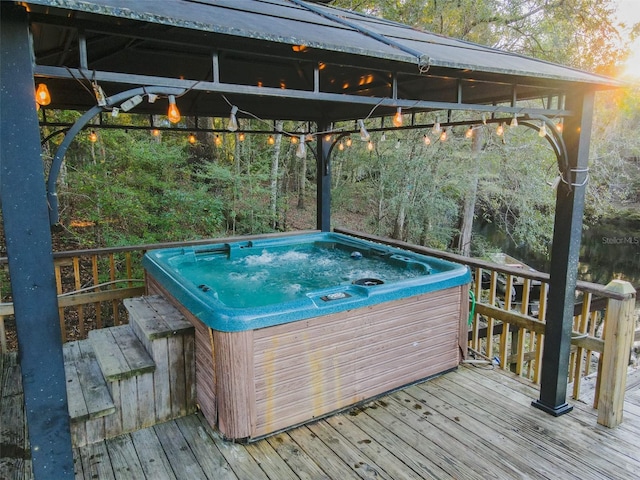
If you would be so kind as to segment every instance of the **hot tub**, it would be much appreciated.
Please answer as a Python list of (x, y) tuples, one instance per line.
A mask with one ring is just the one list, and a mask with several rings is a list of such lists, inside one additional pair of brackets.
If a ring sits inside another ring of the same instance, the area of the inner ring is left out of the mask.
[(309, 234), (151, 251), (143, 258), (149, 294), (160, 294), (180, 309), (196, 328), (196, 385), (198, 402), (207, 420), (231, 440), (252, 440), (307, 421), (456, 367), (466, 349), (469, 269), (453, 263), (335, 233)]

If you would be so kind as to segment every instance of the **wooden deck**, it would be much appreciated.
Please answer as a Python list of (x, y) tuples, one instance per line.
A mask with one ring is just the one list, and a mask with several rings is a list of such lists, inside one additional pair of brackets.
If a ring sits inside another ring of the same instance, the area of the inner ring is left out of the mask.
[[(199, 413), (74, 450), (77, 479), (278, 479), (413, 479), (436, 478), (471, 479), (487, 478), (498, 479), (534, 478), (565, 479), (637, 479), (640, 471), (640, 369), (628, 378), (624, 423), (614, 430), (596, 425), (596, 412), (586, 403), (574, 402), (574, 412), (556, 419), (530, 406), (537, 395), (537, 389), (502, 371), (464, 366), (456, 371), (383, 397), (368, 404), (248, 445), (225, 442), (206, 423)], [(3, 356), (1, 385), (0, 478), (31, 478), (22, 396), (17, 365), (14, 356)]]

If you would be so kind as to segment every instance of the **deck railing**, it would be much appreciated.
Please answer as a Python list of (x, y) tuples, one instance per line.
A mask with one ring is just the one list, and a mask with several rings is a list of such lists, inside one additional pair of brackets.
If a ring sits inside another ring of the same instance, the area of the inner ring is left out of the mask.
[[(468, 265), (472, 269), (473, 277), (469, 339), (469, 347), (501, 368), (510, 370), (539, 384), (541, 370), (549, 281), (548, 274), (507, 265), (493, 263), (347, 230), (337, 231)], [(212, 243), (223, 243), (241, 239), (266, 237), (262, 235), (253, 237), (233, 237), (184, 242), (72, 251), (54, 253), (55, 273), (59, 297), (60, 318), (63, 341), (85, 338), (89, 330), (124, 323), (127, 319), (122, 307), (122, 299), (144, 294), (141, 259), (145, 251), (153, 249)], [(608, 396), (620, 382), (619, 372), (626, 368), (631, 342), (640, 340), (640, 331), (633, 332), (635, 291), (610, 285), (606, 286), (578, 281), (569, 372), (573, 398), (580, 399), (580, 379), (592, 373), (597, 375), (594, 408), (598, 408), (600, 390)], [(3, 353), (7, 351), (7, 338), (15, 334), (12, 303), (0, 303), (0, 342)], [(619, 399), (606, 398), (607, 406), (601, 411), (610, 412), (609, 403)], [(0, 267), (6, 268), (6, 258), (0, 258)]]
[[(337, 229), (339, 232), (396, 246), (428, 255), (468, 265), (473, 275), (469, 344), (471, 349), (501, 368), (508, 369), (538, 384), (540, 380), (550, 275), (512, 265), (494, 263), (343, 229)], [(628, 283), (615, 281), (606, 286), (579, 281), (577, 285), (568, 376), (574, 399), (580, 399), (581, 378), (593, 373), (597, 376), (593, 408), (599, 408), (599, 423), (609, 426), (619, 423), (618, 417), (621, 413), (620, 395), (624, 396), (624, 384), (622, 378), (626, 373), (632, 342), (640, 340), (640, 330), (635, 331), (635, 290)]]

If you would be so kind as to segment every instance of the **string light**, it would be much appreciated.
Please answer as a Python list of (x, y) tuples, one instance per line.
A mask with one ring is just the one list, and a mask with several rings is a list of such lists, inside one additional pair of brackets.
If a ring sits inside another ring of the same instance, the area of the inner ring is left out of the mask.
[(48, 88), (44, 82), (38, 85), (36, 92), (36, 101), (39, 105), (44, 106), (49, 105), (51, 101), (51, 97)]
[(352, 140), (350, 136), (348, 136), (345, 141), (346, 148), (347, 147), (351, 147), (352, 143)]
[(381, 136), (380, 141), (382, 142), (386, 141), (386, 132), (383, 132)]
[(176, 104), (175, 95), (169, 95), (168, 98), (169, 104), (167, 116), (169, 121), (174, 124), (180, 122), (181, 116)]
[(469, 139), (470, 138), (472, 138), (474, 133), (473, 128), (471, 125), (466, 131), (465, 133), (465, 137)]
[(364, 120), (360, 119), (359, 118), (358, 123), (360, 130), (360, 137), (362, 141), (369, 141), (370, 139), (370, 135), (366, 129), (364, 125)]
[(343, 151), (345, 147), (344, 146), (343, 142), (341, 140), (338, 145), (338, 149), (339, 151)]
[(305, 135), (300, 135), (299, 140), (299, 142), (296, 151), (296, 157), (300, 158), (304, 158), (306, 156), (306, 152)]
[(546, 127), (545, 123), (542, 123), (538, 133), (539, 137), (543, 138), (546, 137), (547, 134)]
[(238, 139), (241, 143), (242, 142), (245, 140), (246, 136), (244, 132), (240, 132), (238, 135)]
[(395, 147), (397, 149), (399, 149), (401, 145), (400, 139), (397, 139)]
[(423, 138), (424, 144), (428, 146), (429, 145), (431, 145), (431, 140), (427, 134), (425, 134)]
[(437, 134), (441, 133), (442, 129), (438, 118), (436, 121), (433, 126), (432, 131), (432, 133)]
[(327, 142), (331, 142), (332, 138), (331, 134), (327, 134), (326, 136), (325, 134), (324, 140)]
[(447, 130), (442, 130), (442, 131), (439, 138), (440, 141), (443, 142), (447, 141), (448, 135)]
[(227, 126), (227, 130), (234, 132), (238, 130), (238, 124), (236, 116), (238, 109), (238, 107), (234, 105), (231, 110), (229, 120)]
[(90, 134), (89, 135), (89, 140), (93, 143), (97, 142), (98, 138), (97, 133), (96, 134), (95, 130), (91, 130)]
[(556, 130), (560, 133), (564, 132), (563, 131), (563, 124), (562, 120), (557, 124), (556, 125)]
[(298, 137), (294, 136), (291, 136), (290, 139), (290, 143), (295, 145), (295, 143), (296, 145), (299, 141)]
[(275, 140), (273, 136), (274, 135), (269, 135), (267, 141), (268, 145), (273, 145), (275, 144)]
[(195, 135), (192, 133), (190, 133), (188, 137), (188, 140), (191, 145), (195, 144), (197, 140)]
[(398, 107), (395, 115), (393, 118), (393, 123), (395, 127), (401, 127), (403, 123), (403, 119), (402, 114), (401, 107)]
[(367, 148), (370, 152), (371, 151), (374, 149), (374, 145), (372, 141), (370, 139), (368, 142)]
[(152, 132), (151, 132), (154, 137), (159, 137), (160, 135), (160, 130), (158, 129), (153, 129)]
[(496, 133), (498, 136), (502, 136), (504, 133), (504, 125), (503, 123), (499, 123), (496, 129)]
[(510, 128), (514, 128), (518, 126), (518, 124), (517, 115), (516, 117), (515, 114), (510, 123)]

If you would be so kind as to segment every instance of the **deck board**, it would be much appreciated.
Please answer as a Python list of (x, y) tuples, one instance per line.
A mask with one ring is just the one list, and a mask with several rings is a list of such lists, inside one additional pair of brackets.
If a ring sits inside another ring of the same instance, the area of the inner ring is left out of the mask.
[[(154, 480), (189, 478), (240, 480), (353, 479), (467, 479), (487, 478), (576, 479), (593, 480), (605, 478), (635, 479), (640, 468), (640, 417), (635, 414), (640, 400), (640, 384), (631, 376), (625, 404), (625, 423), (612, 430), (596, 424), (597, 413), (588, 402), (570, 402), (576, 408), (569, 414), (556, 418), (531, 407), (531, 401), (538, 397), (538, 390), (528, 382), (501, 371), (464, 367), (439, 377), (402, 389), (361, 406), (247, 445), (225, 441), (199, 413), (74, 450), (76, 479), (111, 479), (146, 478)], [(14, 359), (4, 357), (0, 374), (2, 389), (0, 477), (32, 479), (25, 425), (19, 425), (22, 398)], [(20, 444), (22, 449), (8, 446), (11, 442)]]

